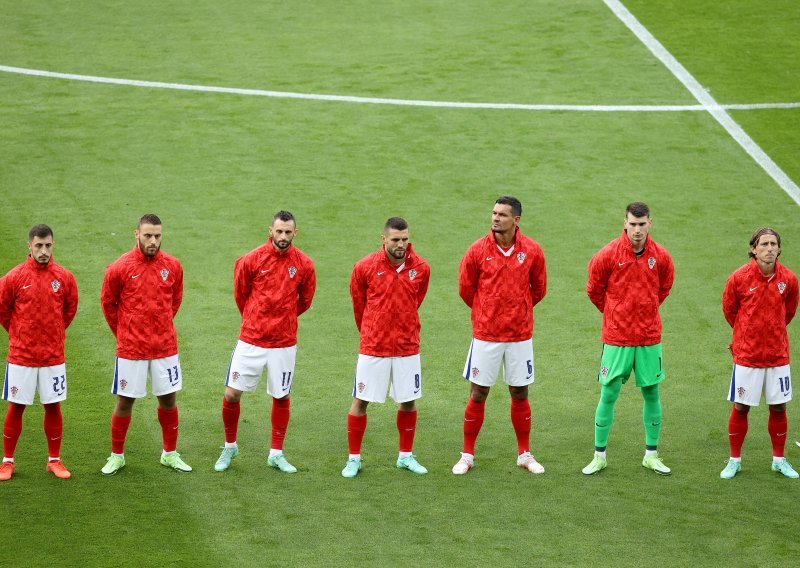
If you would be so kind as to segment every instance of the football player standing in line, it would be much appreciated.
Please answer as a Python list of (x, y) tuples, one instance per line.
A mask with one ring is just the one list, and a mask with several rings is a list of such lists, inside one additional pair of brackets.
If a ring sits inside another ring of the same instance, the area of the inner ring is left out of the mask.
[(639, 201), (627, 205), (623, 232), (619, 238), (611, 242), (594, 255), (588, 266), (587, 294), (592, 302), (603, 314), (602, 337), (603, 349), (598, 377), (601, 387), (600, 398), (595, 415), (595, 457), (581, 472), (586, 475), (596, 474), (607, 466), (606, 448), (614, 414), (614, 407), (622, 386), (634, 371), (636, 386), (640, 388), (643, 398), (643, 419), (645, 431), (645, 454), (641, 465), (662, 475), (668, 475), (672, 472), (660, 459), (657, 450), (662, 419), (662, 410), (659, 393), (659, 383), (664, 380), (661, 338), (662, 329), (659, 307), (670, 293), (674, 278), (673, 261), (666, 249), (654, 242), (649, 235), (652, 223), (647, 205)]
[(117, 341), (116, 360), (112, 391), (116, 396), (116, 403), (111, 420), (111, 437), (112, 453), (101, 471), (105, 475), (113, 475), (125, 466), (124, 446), (135, 400), (146, 396), (147, 378), (150, 374), (152, 393), (158, 398), (158, 419), (162, 429), (163, 449), (160, 464), (187, 473), (193, 469), (183, 461), (176, 450), (179, 423), (176, 393), (181, 390), (183, 377), (178, 354), (177, 336), (173, 321), (182, 302), (183, 290), (183, 269), (176, 258), (161, 251), (162, 233), (162, 221), (154, 214), (147, 214), (141, 218), (134, 233), (136, 241), (134, 248), (107, 267), (102, 285), (101, 303), (104, 316)]
[(464, 378), (470, 381), (470, 392), (464, 415), (463, 432), (463, 449), (459, 460), (451, 470), (457, 475), (466, 474), (474, 465), (475, 444), (484, 419), (485, 402), (492, 386), (496, 384), (501, 365), (503, 369), (503, 380), (508, 386), (511, 398), (511, 419), (518, 445), (517, 465), (534, 474), (544, 473), (544, 468), (530, 453), (531, 410), (528, 398), (529, 385), (534, 382), (533, 323), (533, 308), (545, 297), (547, 280), (544, 254), (538, 243), (521, 233), (519, 226), (523, 207), (516, 197), (502, 196), (493, 206), (490, 233), (477, 241), (468, 249), (460, 264), (459, 279), (459, 294), (471, 311), (473, 337), (464, 370)]
[(730, 347), (734, 364), (730, 384), (729, 399), (733, 404), (728, 427), (730, 447), (730, 460), (719, 476), (725, 479), (732, 479), (741, 470), (741, 450), (748, 428), (748, 414), (750, 407), (759, 405), (762, 392), (769, 407), (768, 429), (773, 449), (772, 469), (789, 478), (799, 478), (798, 474), (784, 456), (787, 428), (786, 405), (792, 398), (787, 327), (795, 315), (798, 305), (798, 280), (795, 274), (777, 261), (781, 251), (781, 238), (772, 228), (764, 227), (753, 233), (749, 243), (749, 262), (732, 273), (725, 285), (722, 300), (723, 314), (733, 329), (733, 339)]
[(267, 392), (272, 398), (271, 425), (271, 445), (267, 465), (286, 473), (294, 473), (298, 470), (285, 459), (283, 452), (284, 440), (290, 416), (290, 392), (294, 376), (297, 346), (298, 316), (308, 310), (312, 302), (316, 286), (315, 270), (311, 259), (295, 247), (292, 242), (297, 233), (296, 220), (289, 211), (280, 211), (274, 215), (269, 231), (270, 238), (268, 242), (238, 259), (234, 268), (234, 297), (242, 318), (240, 336), (233, 352), (226, 379), (226, 388), (222, 403), (222, 414), (225, 438), (223, 450), (215, 465), (215, 471), (225, 471), (230, 467), (231, 461), (238, 454), (237, 435), (242, 391), (251, 392), (256, 390), (263, 371), (267, 369)]
[(419, 474), (427, 474), (427, 469), (419, 464), (412, 452), (417, 419), (416, 400), (421, 397), (420, 324), (418, 310), (424, 299), (428, 288), (430, 272), (427, 262), (416, 254), (410, 242), (407, 221), (398, 217), (391, 217), (385, 224), (381, 238), (383, 246), (380, 250), (367, 256), (356, 263), (351, 277), (350, 290), (356, 324), (360, 334), (360, 345), (354, 381), (353, 399), (347, 418), (349, 457), (341, 475), (347, 478), (355, 477), (361, 469), (361, 445), (367, 422), (367, 407), (370, 402), (385, 402), (387, 390), (394, 401), (399, 404), (396, 420), (399, 436), (399, 455), (395, 467)]
[(28, 235), (29, 257), (0, 280), (0, 322), (9, 334), (9, 347), (3, 391), (3, 399), (9, 402), (4, 424), (4, 456), (0, 471), (0, 481), (10, 480), (15, 470), (14, 453), (22, 428), (22, 416), (27, 405), (32, 405), (37, 391), (44, 410), (44, 430), (47, 440), (49, 459), (45, 470), (64, 480), (71, 476), (60, 457), (63, 424), (60, 403), (67, 397), (67, 386), (64, 347), (66, 330), (75, 317), (78, 304), (78, 290), (74, 276), (52, 259), (53, 233), (49, 226), (40, 224), (31, 228)]

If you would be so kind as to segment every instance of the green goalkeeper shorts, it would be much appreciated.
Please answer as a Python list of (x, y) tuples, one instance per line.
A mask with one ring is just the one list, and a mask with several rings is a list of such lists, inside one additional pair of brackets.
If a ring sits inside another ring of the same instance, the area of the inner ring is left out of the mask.
[(622, 379), (623, 384), (628, 380), (632, 371), (634, 372), (636, 386), (641, 388), (657, 384), (664, 380), (665, 376), (663, 365), (662, 348), (661, 344), (645, 346), (616, 346), (604, 344), (598, 380), (603, 385), (608, 385), (618, 378)]

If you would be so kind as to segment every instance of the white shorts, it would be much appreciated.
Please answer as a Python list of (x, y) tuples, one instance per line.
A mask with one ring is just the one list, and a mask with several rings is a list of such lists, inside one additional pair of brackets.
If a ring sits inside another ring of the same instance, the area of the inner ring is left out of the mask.
[(363, 401), (385, 403), (387, 389), (392, 399), (397, 403), (405, 403), (421, 398), (421, 363), (420, 354), (402, 357), (380, 357), (358, 354), (354, 383), (353, 397)]
[(45, 367), (29, 367), (7, 363), (3, 391), (3, 399), (17, 404), (32, 405), (34, 401), (34, 396), (38, 389), (40, 403), (49, 404), (64, 401), (67, 395), (66, 369), (64, 364)]
[(255, 391), (265, 368), (267, 372), (267, 393), (274, 398), (283, 398), (290, 394), (295, 367), (297, 346), (281, 348), (263, 348), (238, 340), (232, 355), (225, 383), (229, 387), (240, 391), (251, 392)]
[(728, 400), (749, 406), (758, 406), (763, 391), (767, 405), (773, 405), (786, 403), (792, 400), (791, 378), (789, 365), (767, 368), (751, 368), (734, 364), (730, 385)]
[(111, 393), (130, 398), (142, 398), (146, 396), (147, 377), (149, 372), (151, 383), (151, 390), (153, 395), (162, 396), (181, 390), (183, 376), (178, 355), (152, 360), (133, 360), (121, 358), (116, 359), (114, 378)]
[(491, 387), (496, 384), (501, 364), (503, 368), (503, 379), (506, 384), (517, 387), (529, 385), (534, 382), (534, 359), (532, 339), (518, 342), (489, 342), (473, 338), (468, 354), (463, 374), (464, 378), (480, 386)]

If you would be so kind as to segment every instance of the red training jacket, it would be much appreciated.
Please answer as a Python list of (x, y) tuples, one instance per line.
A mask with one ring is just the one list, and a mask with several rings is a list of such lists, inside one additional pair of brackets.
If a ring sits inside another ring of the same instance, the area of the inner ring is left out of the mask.
[(52, 257), (47, 264), (41, 265), (28, 255), (27, 260), (14, 268), (0, 280), (0, 322), (9, 334), (8, 363), (29, 367), (45, 367), (63, 364), (65, 360), (64, 347), (66, 330), (75, 317), (78, 304), (78, 290), (75, 278), (68, 270), (55, 263)]
[(659, 307), (669, 294), (674, 280), (674, 264), (668, 252), (648, 235), (642, 254), (638, 258), (624, 229), (622, 235), (604, 247), (593, 256), (588, 266), (588, 279), (586, 290), (591, 301), (603, 314), (602, 339), (603, 344), (619, 346), (646, 346), (660, 343), (662, 330)]
[(418, 311), (426, 295), (429, 283), (430, 271), (427, 261), (416, 255), (410, 243), (406, 251), (405, 265), (399, 274), (390, 262), (384, 248), (361, 259), (355, 266), (351, 275), (350, 292), (356, 325), (361, 334), (359, 353), (379, 357), (400, 357), (420, 354), (420, 323)]
[(298, 316), (308, 310), (312, 302), (316, 286), (315, 268), (311, 259), (292, 245), (284, 252), (278, 252), (270, 241), (237, 259), (234, 268), (234, 296), (242, 318), (239, 340), (264, 348), (278, 348), (294, 346), (297, 342)]
[(544, 254), (538, 243), (526, 236), (517, 227), (512, 254), (507, 256), (498, 248), (493, 232), (472, 244), (461, 261), (459, 272), (459, 293), (463, 301), (472, 309), (471, 316), (474, 338), (494, 342), (518, 342), (532, 338), (534, 324), (533, 309), (546, 295), (547, 279)]
[(173, 321), (182, 302), (183, 290), (183, 270), (177, 258), (160, 251), (153, 258), (143, 255), (137, 244), (132, 251), (124, 254), (106, 269), (101, 292), (101, 303), (104, 316), (117, 340), (117, 357), (135, 360), (150, 360), (173, 356), (178, 353), (177, 336)]
[(776, 260), (775, 273), (768, 277), (763, 276), (756, 260), (752, 259), (749, 263), (734, 271), (727, 280), (722, 297), (722, 308), (726, 319), (733, 329), (733, 340), (730, 346), (734, 363), (753, 368), (777, 367), (789, 364), (789, 342), (786, 328), (795, 315), (798, 305), (798, 280), (795, 274)]

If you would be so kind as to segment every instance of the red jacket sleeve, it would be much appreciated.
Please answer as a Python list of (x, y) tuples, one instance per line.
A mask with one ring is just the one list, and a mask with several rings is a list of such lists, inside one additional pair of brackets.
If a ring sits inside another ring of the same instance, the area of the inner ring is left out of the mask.
[(429, 285), (430, 273), (430, 267), (426, 264), (422, 280), (419, 285), (417, 292), (417, 308), (419, 308), (423, 302), (426, 296)]
[(78, 306), (78, 290), (77, 283), (73, 275), (69, 273), (69, 279), (62, 314), (64, 325), (64, 329), (67, 329), (74, 319)]
[(722, 309), (726, 320), (732, 328), (734, 326), (740, 306), (740, 302), (736, 290), (735, 273), (728, 278), (723, 292), (722, 301)]
[(234, 297), (239, 311), (243, 316), (246, 303), (251, 293), (253, 280), (251, 271), (247, 261), (246, 257), (241, 257), (235, 261), (234, 270)]
[(532, 306), (535, 306), (545, 297), (547, 289), (547, 280), (545, 259), (542, 251), (540, 250), (532, 262), (529, 278), (531, 290)]
[(670, 255), (665, 254), (662, 262), (659, 263), (659, 277), (660, 284), (658, 296), (659, 300), (659, 305), (663, 303), (670, 293), (674, 280), (674, 264)]
[(307, 311), (310, 307), (315, 293), (316, 285), (316, 278), (314, 264), (309, 260), (307, 260), (306, 273), (298, 289), (298, 303), (297, 314), (298, 316)]
[(350, 292), (353, 308), (354, 316), (357, 328), (360, 332), (364, 312), (366, 305), (366, 300), (367, 284), (360, 269), (359, 264), (356, 264), (351, 275), (350, 288)]
[(0, 323), (8, 332), (10, 325), (14, 302), (13, 284), (8, 275), (0, 278)]
[(799, 294), (798, 287), (798, 280), (795, 278), (791, 280), (787, 289), (788, 296), (785, 304), (786, 308), (786, 326), (791, 322), (795, 315), (798, 307), (798, 298)]
[(172, 316), (175, 317), (182, 303), (183, 295), (183, 279), (184, 279), (182, 266), (176, 262), (175, 271), (176, 272), (175, 283), (173, 290), (172, 305)]
[(611, 273), (612, 265), (607, 261), (605, 249), (597, 253), (590, 261), (588, 268), (588, 279), (586, 289), (588, 297), (601, 313), (604, 312), (606, 290)]
[(477, 292), (478, 282), (478, 266), (474, 258), (473, 247), (470, 247), (461, 261), (459, 271), (459, 295), (467, 306), (472, 308), (474, 299)]
[(112, 332), (116, 337), (118, 322), (118, 307), (121, 290), (120, 279), (116, 267), (112, 264), (106, 270), (101, 290), (101, 305), (104, 316)]

